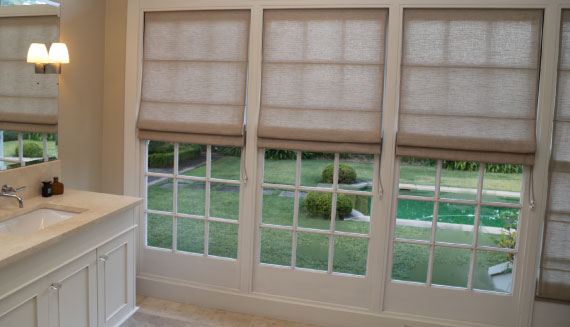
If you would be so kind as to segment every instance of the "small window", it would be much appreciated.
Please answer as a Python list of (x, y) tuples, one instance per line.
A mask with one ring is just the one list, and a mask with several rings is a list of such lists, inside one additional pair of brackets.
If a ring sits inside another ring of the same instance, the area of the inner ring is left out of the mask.
[(469, 289), (510, 293), (514, 263), (517, 252), (517, 242), (523, 175), (523, 167), (519, 165), (505, 165), (401, 157), (399, 161), (398, 203), (396, 213), (392, 270), (392, 280), (421, 283), (431, 285), (456, 287)]
[(215, 146), (211, 145), (184, 144), (149, 141), (147, 147), (147, 204), (146, 208), (147, 220), (147, 246), (189, 253), (237, 259), (237, 247), (239, 216), (241, 148)]
[(374, 164), (379, 158), (373, 155), (360, 154), (321, 153), (266, 149), (265, 154), (261, 198), (262, 198), (260, 238), (260, 263), (284, 266), (294, 269), (298, 268), (365, 276), (366, 272), (373, 187)]
[(38, 163), (54, 160), (58, 158), (57, 150), (58, 146), (58, 141), (57, 134), (39, 133), (30, 133), (14, 131), (0, 130), (0, 170), (26, 166)]

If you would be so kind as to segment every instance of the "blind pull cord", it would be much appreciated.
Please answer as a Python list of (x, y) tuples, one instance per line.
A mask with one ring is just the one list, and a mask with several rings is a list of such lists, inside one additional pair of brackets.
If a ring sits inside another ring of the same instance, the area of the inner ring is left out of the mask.
[(534, 180), (533, 172), (534, 168), (532, 165), (530, 168), (530, 180), (529, 184), (530, 192), (529, 200), (530, 208), (533, 209), (535, 208), (535, 200), (534, 189), (534, 185), (533, 178)]

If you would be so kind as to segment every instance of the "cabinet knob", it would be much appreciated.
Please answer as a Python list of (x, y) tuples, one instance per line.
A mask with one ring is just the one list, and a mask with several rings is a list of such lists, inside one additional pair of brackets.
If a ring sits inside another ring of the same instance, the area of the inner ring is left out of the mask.
[(109, 259), (108, 255), (101, 255), (99, 258), (99, 259), (101, 262), (105, 262)]
[(55, 291), (59, 291), (62, 287), (62, 284), (60, 283), (52, 283), (50, 287), (51, 289)]

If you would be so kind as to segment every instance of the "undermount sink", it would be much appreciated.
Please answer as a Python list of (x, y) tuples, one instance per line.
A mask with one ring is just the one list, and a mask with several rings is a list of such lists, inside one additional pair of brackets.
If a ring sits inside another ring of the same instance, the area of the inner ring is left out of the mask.
[(0, 234), (23, 235), (47, 228), (47, 227), (72, 217), (78, 214), (77, 212), (73, 212), (61, 210), (44, 208), (41, 208), (15, 217), (2, 222), (0, 222)]

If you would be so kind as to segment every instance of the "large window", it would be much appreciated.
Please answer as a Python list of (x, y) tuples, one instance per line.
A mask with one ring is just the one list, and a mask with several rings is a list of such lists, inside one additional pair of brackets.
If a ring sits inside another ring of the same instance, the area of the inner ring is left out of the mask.
[(237, 259), (237, 246), (239, 218), (240, 178), (240, 166), (241, 148), (236, 148), (205, 145), (170, 143), (150, 141), (147, 146), (147, 205), (146, 209), (147, 223), (147, 233), (146, 246), (189, 253)]
[(344, 273), (358, 275), (366, 275), (374, 169), (374, 161), (379, 159), (375, 155), (304, 152), (270, 149), (266, 149), (264, 164), (261, 202), (260, 263), (324, 271), (331, 273)]
[(522, 165), (504, 165), (409, 158), (399, 158), (399, 179), (394, 237), (392, 280), (422, 283), (429, 285), (450, 286), (471, 289), (511, 293), (514, 262), (517, 252), (518, 225), (521, 207)]

